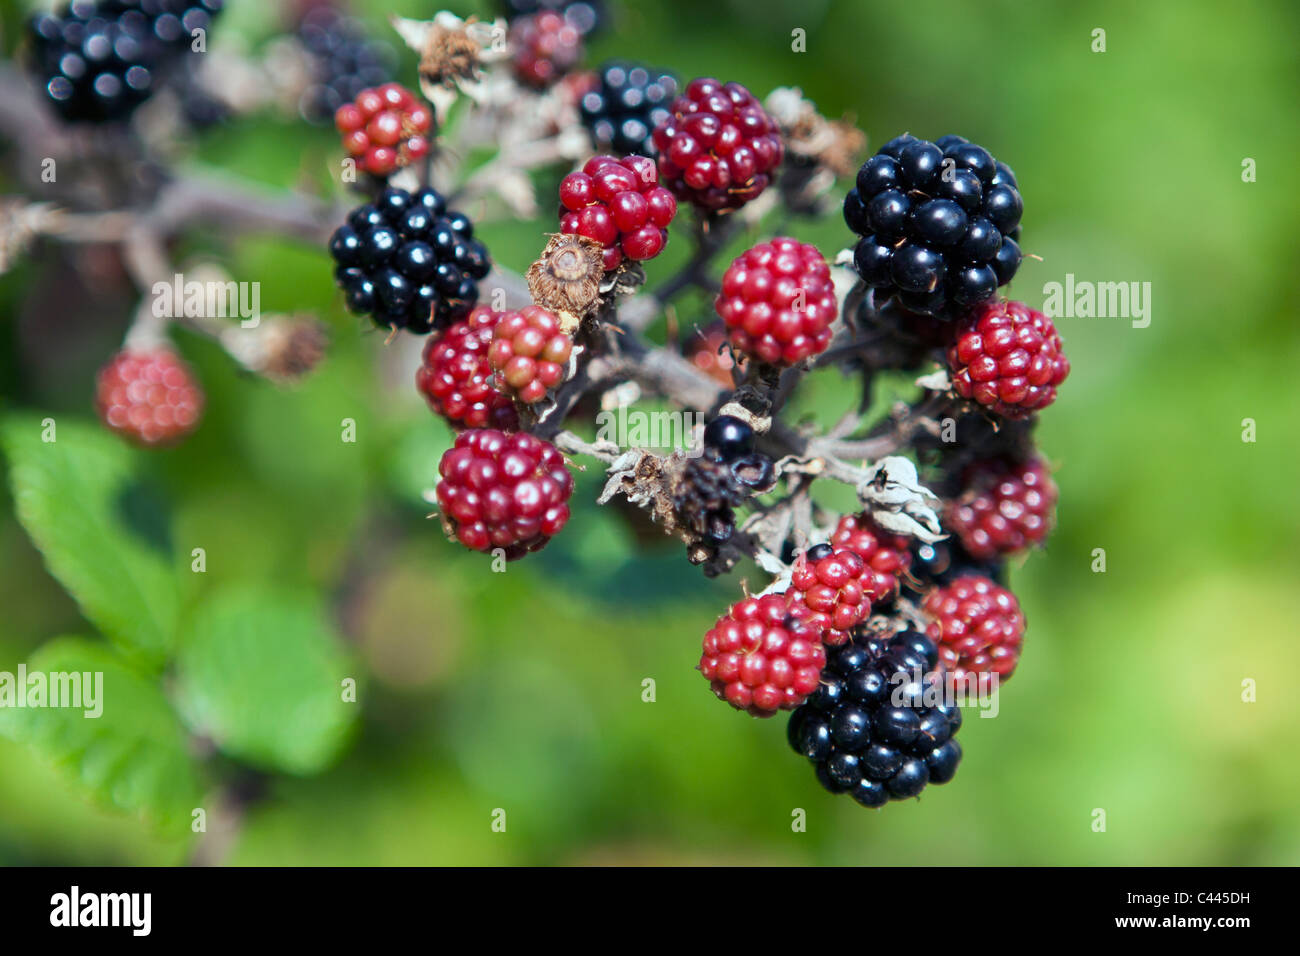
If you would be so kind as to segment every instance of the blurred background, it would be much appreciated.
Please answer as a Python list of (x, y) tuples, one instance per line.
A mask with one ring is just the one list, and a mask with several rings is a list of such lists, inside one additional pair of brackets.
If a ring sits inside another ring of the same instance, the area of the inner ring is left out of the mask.
[[(785, 720), (756, 721), (721, 706), (695, 671), (701, 634), (739, 593), (739, 577), (707, 582), (672, 540), (639, 539), (619, 514), (593, 506), (599, 474), (580, 475), (573, 521), (543, 554), (492, 575), (484, 559), (446, 543), (420, 497), (450, 436), (407, 381), (382, 378), (383, 339), (343, 309), (325, 249), (261, 237), (227, 245), (192, 236), (193, 250), (216, 257), (236, 279), (260, 280), (263, 311), (313, 310), (329, 323), (332, 347), (321, 368), (293, 391), (242, 375), (209, 339), (177, 334), (209, 397), (203, 427), (179, 449), (130, 455), (193, 599), (252, 580), (297, 588), (322, 604), (361, 691), (357, 718), (306, 772), (257, 772), (194, 748), (207, 806), (237, 807), (238, 826), (202, 838), (87, 795), (76, 769), (0, 736), (0, 864), (172, 864), (197, 858), (237, 864), (1294, 864), (1300, 861), (1300, 711), (1283, 678), (1300, 667), (1300, 509), (1295, 492), (1300, 424), (1295, 226), (1300, 204), (1290, 176), (1297, 151), (1300, 8), (1284, 2), (1131, 4), (798, 2), (611, 4), (612, 27), (589, 42), (588, 64), (617, 56), (747, 84), (758, 94), (796, 84), (829, 116), (852, 113), (874, 149), (897, 133), (968, 135), (1014, 167), (1025, 199), (1024, 263), (1009, 293), (1041, 308), (1047, 281), (1150, 281), (1153, 320), (1141, 330), (1124, 319), (1058, 319), (1073, 371), (1037, 432), (1062, 490), (1055, 537), (1010, 574), (1029, 623), (1023, 660), (994, 720), (969, 715), (960, 737), (966, 755), (954, 782), (877, 813), (825, 793), (785, 741)], [(90, 422), (94, 372), (118, 346), (136, 301), (129, 281), (102, 250), (42, 245), (0, 280), (0, 392), (5, 410)], [(339, 149), (333, 131), (272, 114), (213, 126), (179, 147), (176, 164), (223, 170), (274, 186), (325, 189)], [(0, 670), (11, 671), (55, 635), (98, 638), (16, 520), (8, 481), (0, 493)], [(231, 0), (211, 42), (254, 51), (287, 28), (278, 4)], [(551, 219), (483, 224), (479, 231), (497, 260), (522, 271)], [(821, 371), (798, 401), (802, 412), (834, 418), (851, 399), (835, 371)], [(349, 8), (397, 46), (385, 14), (428, 17), (438, 6), (412, 0), (365, 0)], [(836, 214), (790, 231), (828, 251), (849, 245), (849, 231)], [(4, 56), (13, 59), (29, 4), (2, 0)], [(686, 245), (678, 241), (649, 273), (667, 276)], [(188, 575), (189, 552), (202, 545), (209, 556), (205, 575)], [(336, 440), (341, 419), (356, 419), (358, 443)], [(414, 58), (403, 51), (399, 79), (414, 84)], [(808, 811), (807, 833), (791, 832), (792, 809)], [(793, 29), (806, 30), (807, 52), (791, 52)], [(492, 831), (494, 808), (507, 810), (507, 832)], [(643, 679), (656, 680), (657, 701), (642, 702)], [(1242, 182), (1244, 159), (1257, 163), (1257, 182)], [(1257, 441), (1242, 442), (1243, 419), (1254, 419)], [(487, 4), (455, 3), (456, 13), (488, 12)], [(1256, 681), (1257, 700), (1242, 702), (1244, 679)], [(1106, 572), (1092, 571), (1095, 548), (1105, 548)], [(1106, 52), (1092, 52), (1095, 29), (1105, 29)], [(1094, 808), (1106, 810), (1106, 832), (1093, 830)]]

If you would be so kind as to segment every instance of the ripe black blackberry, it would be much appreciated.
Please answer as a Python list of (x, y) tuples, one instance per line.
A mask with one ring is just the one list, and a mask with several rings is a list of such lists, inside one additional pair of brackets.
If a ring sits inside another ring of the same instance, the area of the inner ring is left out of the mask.
[(933, 642), (921, 633), (906, 631), (884, 640), (855, 635), (850, 643), (830, 654), (818, 688), (793, 714), (787, 729), (791, 747), (814, 762), (819, 783), (831, 793), (848, 793), (863, 806), (879, 807), (890, 801), (918, 796), (928, 783), (941, 784), (953, 779), (962, 751), (953, 736), (962, 723), (960, 709), (938, 701), (930, 684), (937, 676), (938, 651)]
[(668, 108), (677, 94), (677, 80), (672, 74), (633, 63), (613, 61), (603, 65), (598, 72), (595, 86), (584, 94), (580, 102), (581, 119), (591, 135), (597, 152), (611, 152), (619, 156), (634, 154), (655, 157), (657, 152), (650, 137), (653, 130), (670, 117)]
[(585, 36), (597, 31), (604, 26), (607, 20), (607, 12), (604, 0), (502, 0), (500, 6), (505, 17), (509, 21), (545, 10), (552, 10), (560, 12), (570, 24)]
[(1015, 275), (1022, 257), (1017, 241), (1023, 205), (1013, 172), (982, 148), (958, 136), (946, 136), (933, 143), (905, 134), (890, 141), (858, 171), (856, 187), (845, 197), (844, 216), (849, 228), (862, 237), (855, 249), (854, 264), (863, 281), (874, 289), (877, 304), (895, 295), (908, 310), (949, 319), (962, 309), (990, 299)]
[(206, 30), (222, 7), (222, 0), (73, 0), (57, 14), (40, 14), (29, 21), (28, 29), (31, 41), (31, 69), (44, 87), (47, 99), (65, 120), (99, 122), (124, 120), (156, 90), (161, 76), (189, 51), (195, 29)]
[(908, 576), (905, 580), (903, 589), (909, 598), (918, 599), (934, 587), (947, 585), (958, 578), (970, 575), (986, 577), (1003, 586), (1007, 585), (1006, 565), (1004, 560), (980, 561), (971, 556), (954, 536), (932, 544), (915, 541), (912, 547), (912, 558)]
[(353, 102), (362, 90), (377, 87), (393, 80), (397, 63), (397, 54), (390, 44), (370, 37), (363, 22), (328, 6), (320, 6), (310, 10), (299, 22), (296, 35), (311, 59), (312, 83), (303, 91), (299, 110), (308, 121), (318, 124), (332, 124), (336, 110), (346, 103)]
[(389, 186), (374, 201), (355, 208), (332, 236), (328, 247), (336, 263), (335, 278), (345, 293), (348, 309), (359, 314), (370, 314), (378, 327), (403, 328), (420, 335), (465, 318), (478, 299), (477, 281), (485, 277), (492, 267), (485, 246), (473, 238), (472, 222), (460, 212), (448, 210), (443, 196), (429, 187), (412, 193)]

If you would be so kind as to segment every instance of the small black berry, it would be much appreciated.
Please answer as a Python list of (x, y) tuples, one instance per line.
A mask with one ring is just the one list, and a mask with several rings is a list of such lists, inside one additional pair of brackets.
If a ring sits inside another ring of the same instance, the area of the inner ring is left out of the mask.
[(897, 188), (900, 182), (901, 173), (898, 161), (888, 155), (878, 154), (864, 162), (857, 175), (856, 184), (858, 194), (869, 198), (886, 189)]
[(891, 796), (896, 799), (903, 799), (918, 796), (929, 781), (930, 776), (928, 766), (924, 760), (910, 758), (905, 760), (897, 772), (888, 779), (885, 785)]
[(888, 189), (874, 196), (867, 205), (868, 222), (876, 233), (887, 236), (901, 236), (906, 228), (911, 208), (911, 203), (905, 194), (897, 189)]
[(929, 782), (938, 784), (942, 784), (950, 781), (954, 775), (962, 755), (961, 747), (955, 739), (950, 739), (927, 756), (926, 763), (929, 773)]
[(754, 433), (752, 427), (740, 419), (733, 416), (719, 416), (707, 424), (704, 430), (703, 440), (706, 451), (714, 453), (717, 460), (730, 462), (753, 451), (754, 443)]

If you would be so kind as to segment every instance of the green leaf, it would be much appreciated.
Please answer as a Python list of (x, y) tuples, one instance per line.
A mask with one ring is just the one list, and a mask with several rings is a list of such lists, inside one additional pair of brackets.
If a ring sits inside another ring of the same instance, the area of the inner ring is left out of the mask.
[(193, 613), (177, 652), (177, 704), (192, 729), (212, 739), (223, 752), (237, 759), (269, 769), (301, 774), (321, 771), (338, 755), (354, 719), (357, 703), (343, 701), (342, 682), (356, 673), (318, 600), (307, 595), (246, 586), (218, 590)]
[(174, 640), (177, 622), (179, 578), (159, 543), (167, 538), (161, 522), (141, 518), (142, 504), (133, 473), (132, 451), (118, 439), (93, 426), (66, 419), (57, 421), (56, 441), (42, 440), (47, 434), (40, 419), (26, 415), (12, 415), (0, 423), (0, 443), (10, 464), (10, 477), (18, 518), (42, 553), (49, 570), (76, 600), (87, 618), (130, 656), (151, 667), (162, 664)]
[[(0, 734), (25, 745), (66, 774), (74, 784), (99, 801), (138, 814), (164, 829), (188, 833), (192, 810), (201, 805), (202, 791), (198, 766), (189, 752), (186, 732), (155, 681), (140, 674), (107, 646), (80, 638), (66, 637), (49, 641), (34, 653), (25, 666), (29, 678), (37, 673), (102, 675), (102, 681), (81, 679), (83, 691), (96, 684), (97, 707), (84, 695), (78, 707), (32, 707), (0, 706)], [(100, 717), (86, 716), (98, 709)]]

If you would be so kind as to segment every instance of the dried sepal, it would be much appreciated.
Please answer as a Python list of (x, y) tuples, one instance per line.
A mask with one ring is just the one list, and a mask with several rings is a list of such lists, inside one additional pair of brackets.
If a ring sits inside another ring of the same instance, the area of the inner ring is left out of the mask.
[(430, 20), (424, 21), (392, 16), (389, 21), (407, 45), (420, 56), (419, 71), (421, 92), (434, 106), (440, 124), (458, 93), (463, 93), (477, 102), (481, 100), (482, 65), (508, 57), (507, 30), (504, 20), (479, 21), (474, 17), (463, 19), (447, 11), (440, 11)]
[(821, 115), (812, 102), (806, 99), (798, 88), (777, 88), (768, 97), (764, 106), (778, 122), (787, 152), (787, 160), (778, 183), (781, 196), (792, 211), (817, 216), (826, 211), (837, 180), (854, 175), (867, 142), (865, 135), (848, 119), (831, 120)]
[(597, 310), (602, 303), (601, 284), (604, 274), (602, 264), (602, 248), (599, 243), (585, 237), (573, 235), (552, 234), (540, 256), (528, 269), (526, 277), (530, 292), (535, 303), (560, 315), (563, 324), (569, 327), (570, 334), (580, 321)]
[(311, 314), (263, 315), (257, 326), (250, 328), (232, 326), (223, 331), (220, 338), (223, 348), (245, 368), (278, 385), (294, 384), (315, 369), (324, 357), (328, 346), (327, 326)]
[(826, 169), (835, 177), (843, 178), (854, 174), (867, 144), (866, 136), (847, 118), (831, 120), (821, 115), (813, 102), (805, 98), (799, 88), (785, 87), (772, 90), (763, 105), (781, 127), (783, 143), (792, 157)]

